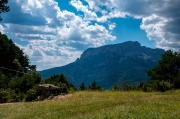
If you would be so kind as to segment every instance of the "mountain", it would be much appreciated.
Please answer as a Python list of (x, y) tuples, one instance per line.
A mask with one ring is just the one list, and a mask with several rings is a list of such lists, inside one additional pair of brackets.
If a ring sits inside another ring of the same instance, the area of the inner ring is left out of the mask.
[(158, 60), (162, 57), (161, 56), (165, 51), (161, 49), (154, 49), (148, 48), (144, 46), (141, 46), (139, 42), (135, 41), (136, 42), (129, 41), (127, 42), (117, 44), (109, 45), (108, 45), (96, 48), (90, 48), (86, 50), (82, 53), (81, 57), (76, 60), (76, 61), (65, 66), (53, 68), (41, 71), (39, 71), (43, 78), (45, 78), (49, 77), (54, 74), (58, 74), (63, 73), (71, 83), (75, 85), (78, 89), (80, 85), (83, 81), (87, 87), (89, 85), (94, 81), (96, 81), (98, 85), (99, 85), (106, 89), (111, 88), (115, 82), (118, 85), (120, 85), (125, 81), (132, 84), (136, 84), (140, 82), (141, 81), (147, 81), (148, 77), (146, 73), (146, 71), (156, 65)]

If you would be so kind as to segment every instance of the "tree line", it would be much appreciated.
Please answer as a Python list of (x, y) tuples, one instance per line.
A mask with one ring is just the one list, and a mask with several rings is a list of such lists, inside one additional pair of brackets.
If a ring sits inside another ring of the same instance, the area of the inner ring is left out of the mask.
[[(147, 75), (149, 76), (149, 79), (147, 79), (147, 82), (140, 82), (139, 84), (135, 85), (130, 84), (126, 82), (124, 82), (121, 86), (117, 84), (114, 84), (112, 88), (112, 90), (121, 91), (141, 90), (144, 91), (159, 91), (164, 92), (168, 90), (179, 89), (180, 89), (180, 51), (174, 51), (168, 50), (163, 54), (161, 59), (159, 60), (157, 65), (147, 71)], [(102, 90), (102, 87), (98, 86), (96, 82), (94, 81), (91, 86), (87, 87), (86, 87), (84, 83), (81, 84), (79, 88), (79, 90)]]

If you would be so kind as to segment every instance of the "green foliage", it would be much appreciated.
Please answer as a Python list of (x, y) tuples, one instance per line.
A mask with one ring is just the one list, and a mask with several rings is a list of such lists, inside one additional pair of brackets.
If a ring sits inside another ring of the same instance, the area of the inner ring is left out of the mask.
[(16, 91), (16, 93), (20, 92), (27, 93), (28, 90), (34, 87), (34, 85), (36, 85), (40, 83), (41, 82), (41, 78), (39, 74), (37, 72), (35, 73), (34, 71), (34, 73), (22, 76), (23, 77), (18, 77), (14, 78), (11, 80), (10, 81), (8, 84), (8, 87)]
[(97, 85), (96, 81), (93, 81), (91, 85), (89, 86), (89, 90), (97, 91), (96, 90), (102, 91), (103, 89), (101, 86)]
[(3, 74), (1, 70), (0, 71), (0, 89), (3, 88), (4, 89), (8, 88), (8, 84), (11, 79), (11, 78), (8, 77)]
[(177, 89), (180, 88), (180, 72), (179, 70), (178, 76), (174, 78), (173, 84), (173, 88)]
[(143, 90), (143, 88), (144, 88), (146, 84), (144, 82), (140, 82), (136, 87), (136, 90)]
[[(0, 78), (0, 87), (1, 85), (0, 92), (0, 103), (11, 102), (17, 102), (25, 100), (26, 101), (30, 101), (31, 99), (35, 99), (38, 93), (37, 89), (37, 85), (42, 81), (41, 78), (41, 76), (35, 71), (30, 71), (32, 72), (20, 77), (10, 78), (5, 77), (2, 73), (1, 76), (2, 77), (4, 78)], [(30, 75), (31, 74), (33, 75)], [(1, 84), (2, 83), (4, 84)]]
[(122, 89), (116, 84), (114, 84), (112, 90), (115, 91), (120, 91)]
[(164, 92), (168, 90), (172, 89), (172, 86), (169, 82), (161, 80), (162, 81), (157, 81), (159, 80), (155, 81), (149, 85), (151, 86), (153, 90), (158, 91)]
[[(0, 33), (0, 90), (0, 103), (9, 102), (13, 102), (26, 100), (25, 99), (29, 101), (30, 99), (34, 98), (35, 95), (31, 95), (33, 91), (35, 91), (37, 90), (33, 87), (36, 86), (41, 82), (42, 82), (41, 77), (37, 71), (36, 73), (36, 65), (29, 65), (29, 60), (27, 56), (28, 55), (24, 55), (23, 51), (17, 46), (14, 44), (12, 40), (8, 39), (6, 35)], [(1, 4), (1, 3), (5, 0), (1, 1), (0, 2), (0, 6)]]
[(80, 86), (79, 90), (86, 90), (86, 86), (84, 85), (84, 81)]
[(180, 81), (179, 77), (180, 67), (180, 52), (167, 51), (162, 55), (162, 59), (158, 61), (158, 65), (151, 69), (147, 72), (148, 76), (150, 76), (150, 82), (153, 88), (153, 89), (163, 91), (169, 90), (173, 88), (177, 88), (176, 89), (180, 88)]
[(18, 102), (24, 99), (25, 95), (22, 93), (17, 93), (16, 95), (15, 91), (9, 88), (7, 89), (0, 89), (0, 103), (5, 103), (14, 102)]
[[(0, 32), (0, 67), (4, 67), (2, 68), (1, 69), (3, 74), (6, 75), (13, 77), (13, 76), (17, 76), (17, 74), (22, 76), (22, 73), (20, 74), (18, 73), (22, 72), (26, 73), (28, 72), (31, 66), (31, 65), (28, 64), (30, 63), (28, 58), (19, 47), (15, 45), (13, 41), (11, 39), (7, 39), (9, 38), (4, 34), (1, 34)], [(7, 69), (4, 69), (5, 68)], [(10, 69), (12, 70), (9, 70)], [(18, 72), (15, 72), (16, 71)]]
[(34, 86), (34, 87), (28, 90), (26, 94), (26, 98), (25, 101), (31, 101), (35, 99), (39, 94), (40, 96), (40, 93), (42, 92), (38, 91), (37, 86)]
[[(8, 3), (8, 0), (0, 0), (0, 14), (4, 12), (9, 12), (10, 10), (9, 6), (5, 5)], [(2, 21), (2, 18), (0, 16), (0, 21)]]
[(128, 91), (133, 90), (133, 86), (132, 85), (127, 83), (128, 82), (124, 82), (122, 85), (122, 90), (124, 91)]
[(49, 78), (44, 79), (42, 83), (49, 84), (51, 84), (61, 87), (62, 94), (63, 93), (68, 93), (70, 90), (72, 93), (72, 89), (75, 90), (75, 89), (74, 85), (69, 82), (68, 81), (65, 76), (64, 74), (59, 74), (61, 75), (54, 75)]

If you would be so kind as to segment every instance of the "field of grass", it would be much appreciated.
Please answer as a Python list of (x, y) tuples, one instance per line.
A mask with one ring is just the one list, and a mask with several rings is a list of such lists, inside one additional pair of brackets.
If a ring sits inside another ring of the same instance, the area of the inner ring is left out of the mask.
[(76, 92), (73, 94), (66, 97), (66, 98), (35, 102), (28, 102), (4, 104), (0, 104), (0, 118), (5, 119), (63, 119), (61, 118), (73, 119), (129, 119), (180, 119), (180, 89), (175, 91), (171, 91), (163, 93), (157, 92), (147, 93), (139, 91), (123, 92), (118, 91), (112, 92), (114, 91), (91, 92)]

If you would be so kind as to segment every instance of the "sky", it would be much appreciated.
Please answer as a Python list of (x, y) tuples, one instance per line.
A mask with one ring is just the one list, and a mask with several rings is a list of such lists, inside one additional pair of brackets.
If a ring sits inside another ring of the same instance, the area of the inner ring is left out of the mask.
[(180, 46), (180, 0), (9, 0), (10, 11), (6, 13), (0, 14), (3, 20), (0, 24), (0, 31), (5, 34), (11, 39), (27, 54), (32, 65), (37, 65), (37, 71), (65, 65), (75, 61), (76, 59), (80, 57), (83, 51), (91, 47), (97, 47), (110, 44), (121, 43), (127, 41), (138, 41), (143, 46), (154, 48), (161, 48), (167, 50), (179, 50)]

